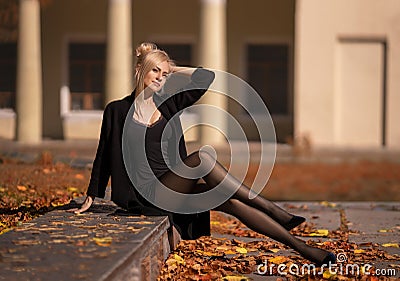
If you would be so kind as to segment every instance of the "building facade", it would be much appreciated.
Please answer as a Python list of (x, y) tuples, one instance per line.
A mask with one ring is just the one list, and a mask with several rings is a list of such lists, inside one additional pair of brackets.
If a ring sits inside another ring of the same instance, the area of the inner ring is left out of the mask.
[[(321, 2), (316, 0), (173, 0), (169, 1), (117, 0), (48, 0), (19, 0), (18, 5), (18, 18), (17, 33), (9, 28), (0, 38), (0, 137), (25, 142), (40, 142), (43, 138), (60, 139), (79, 139), (98, 138), (104, 104), (127, 95), (133, 90), (132, 68), (134, 61), (132, 51), (142, 41), (154, 42), (167, 51), (178, 64), (208, 67), (229, 72), (248, 82), (258, 92), (270, 111), (274, 123), (278, 142), (285, 142), (298, 136), (307, 136), (316, 146), (400, 147), (400, 127), (395, 122), (400, 119), (400, 82), (397, 78), (400, 74), (400, 44), (400, 2), (392, 0), (379, 3), (375, 0), (333, 0)], [(241, 124), (249, 140), (258, 140), (258, 133), (251, 119), (242, 108), (227, 98), (208, 93), (201, 102), (215, 105), (231, 113)], [(186, 132), (189, 141), (218, 142), (222, 138), (208, 128), (192, 128)], [(219, 120), (232, 139), (235, 134), (223, 116), (211, 116)], [(186, 119), (208, 120), (207, 114), (199, 115), (185, 111)], [(265, 118), (257, 113), (257, 106), (250, 105), (256, 118)]]

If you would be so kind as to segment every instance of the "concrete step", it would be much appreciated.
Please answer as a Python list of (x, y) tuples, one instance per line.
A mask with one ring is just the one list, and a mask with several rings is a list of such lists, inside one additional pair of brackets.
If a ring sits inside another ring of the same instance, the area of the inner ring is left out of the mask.
[(170, 250), (167, 231), (170, 226), (168, 217), (149, 217), (128, 215), (118, 211), (118, 207), (110, 201), (97, 199), (88, 212), (78, 215), (66, 212), (67, 209), (80, 205), (84, 198), (78, 198), (70, 204), (57, 209), (20, 226), (0, 236), (0, 280), (138, 280), (155, 280), (164, 261)]

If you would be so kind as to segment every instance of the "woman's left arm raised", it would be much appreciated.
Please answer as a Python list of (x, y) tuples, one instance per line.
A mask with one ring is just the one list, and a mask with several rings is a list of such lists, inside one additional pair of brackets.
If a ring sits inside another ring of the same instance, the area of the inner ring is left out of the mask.
[(193, 104), (202, 97), (209, 87), (213, 81), (215, 77), (214, 72), (203, 68), (183, 67), (175, 66), (172, 72), (180, 72), (176, 76), (181, 74), (190, 76), (190, 82), (182, 87), (181, 92), (174, 94), (173, 98), (179, 110), (181, 110)]
[(188, 75), (192, 75), (193, 73), (197, 68), (193, 67), (179, 66), (174, 66), (172, 69), (172, 73), (180, 72), (180, 73)]

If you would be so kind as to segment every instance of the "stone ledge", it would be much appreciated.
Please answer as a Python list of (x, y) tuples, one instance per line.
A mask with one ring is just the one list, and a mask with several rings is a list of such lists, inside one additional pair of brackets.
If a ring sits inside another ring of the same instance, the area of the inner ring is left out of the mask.
[[(87, 213), (76, 215), (65, 211), (78, 203), (73, 202), (67, 206), (61, 207), (15, 229), (0, 236), (0, 280), (139, 280), (155, 280), (164, 261), (170, 250), (167, 232), (170, 226), (168, 218), (161, 216), (153, 217), (133, 216), (117, 212), (117, 207), (110, 201), (97, 199)], [(82, 198), (76, 200), (81, 202)]]

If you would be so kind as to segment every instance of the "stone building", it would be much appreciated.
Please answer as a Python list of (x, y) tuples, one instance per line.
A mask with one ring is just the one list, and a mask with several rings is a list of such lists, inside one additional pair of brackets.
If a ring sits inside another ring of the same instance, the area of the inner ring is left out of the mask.
[[(290, 138), (306, 136), (316, 146), (400, 148), (400, 78), (400, 9), (400, 2), (396, 0), (279, 0), (171, 0), (167, 1), (121, 0), (20, 0), (17, 5), (18, 23), (16, 30), (6, 37), (2, 31), (0, 38), (0, 137), (33, 143), (46, 139), (77, 139), (98, 138), (103, 109), (106, 102), (128, 95), (133, 89), (132, 51), (141, 41), (155, 42), (181, 64), (207, 67), (226, 71), (243, 79), (256, 89), (266, 104), (272, 116), (278, 141), (285, 142)], [(202, 101), (224, 108), (240, 122), (250, 140), (257, 140), (257, 132), (246, 114), (224, 97), (207, 96)], [(196, 128), (187, 132), (189, 140), (217, 141), (211, 132)], [(187, 112), (187, 117), (201, 120), (206, 117)], [(230, 124), (221, 122), (228, 132)]]

